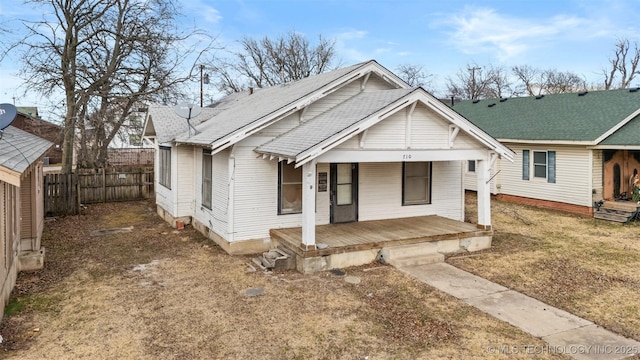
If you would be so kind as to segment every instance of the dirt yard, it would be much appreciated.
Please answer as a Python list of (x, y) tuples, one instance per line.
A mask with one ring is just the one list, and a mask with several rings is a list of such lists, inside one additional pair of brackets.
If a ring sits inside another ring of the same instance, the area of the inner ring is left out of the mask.
[[(248, 257), (230, 256), (189, 227), (176, 231), (160, 220), (149, 201), (89, 206), (84, 215), (47, 220), (43, 242), (47, 252), (45, 270), (21, 274), (0, 328), (0, 359), (64, 359), (87, 358), (118, 359), (221, 359), (244, 358), (281, 359), (403, 359), (466, 358), (543, 359), (564, 357), (541, 350), (533, 354), (496, 354), (497, 347), (544, 349), (545, 343), (387, 266), (377, 264), (344, 270), (344, 274), (328, 272), (305, 276), (292, 271), (268, 273), (247, 271)], [(447, 261), (590, 319), (610, 329), (640, 340), (640, 273), (640, 227), (616, 225), (502, 203), (494, 201), (495, 248), (479, 254), (451, 257)], [(247, 296), (254, 289), (263, 290), (263, 296)], [(100, 231), (120, 228), (122, 232)]]

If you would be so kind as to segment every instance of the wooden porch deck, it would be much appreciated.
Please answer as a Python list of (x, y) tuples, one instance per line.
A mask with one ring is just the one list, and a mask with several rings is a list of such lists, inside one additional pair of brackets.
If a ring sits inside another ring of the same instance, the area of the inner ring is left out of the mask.
[(422, 243), (446, 240), (458, 240), (466, 238), (489, 236), (493, 234), (492, 230), (478, 229), (477, 225), (454, 220), (434, 215), (428, 216), (357, 222), (338, 224), (320, 225), (316, 226), (316, 244), (326, 244), (327, 248), (305, 249), (302, 243), (302, 228), (287, 228), (270, 230), (271, 238), (293, 252), (300, 257), (307, 258), (382, 248), (392, 246)]

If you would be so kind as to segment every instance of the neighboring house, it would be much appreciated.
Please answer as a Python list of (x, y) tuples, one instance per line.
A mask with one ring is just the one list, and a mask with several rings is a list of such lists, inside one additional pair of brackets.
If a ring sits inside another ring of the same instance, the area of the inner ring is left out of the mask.
[[(276, 246), (271, 236), (273, 229), (298, 228), (300, 251), (320, 251), (326, 244), (316, 244), (316, 227), (328, 225), (334, 230), (347, 229), (334, 224), (364, 222), (386, 219), (408, 219), (406, 227), (428, 215), (464, 222), (463, 166), (469, 160), (476, 161), (478, 169), (486, 169), (478, 182), (488, 184), (490, 166), (499, 158), (512, 159), (514, 153), (421, 88), (413, 88), (375, 61), (369, 61), (282, 85), (231, 95), (212, 108), (203, 108), (201, 114), (190, 120), (191, 127), (168, 106), (150, 106), (144, 129), (144, 137), (154, 142), (156, 149), (156, 201), (159, 214), (175, 226), (189, 223), (214, 240), (229, 253), (256, 253)], [(478, 194), (478, 223), (472, 229), (491, 230), (489, 186), (482, 185)], [(318, 261), (313, 270), (321, 270), (334, 265)], [(372, 258), (363, 257), (348, 264), (370, 262)]]
[(43, 180), (43, 171), (42, 158), (46, 151), (52, 146), (51, 142), (9, 125), (2, 133), (0, 139), (0, 225), (0, 246), (2, 246), (2, 255), (0, 259), (0, 318), (5, 305), (15, 284), (17, 272), (24, 270), (35, 270), (43, 267), (44, 261), (44, 249), (41, 245), (41, 238), (44, 225)]
[[(50, 164), (60, 164), (62, 161), (62, 150), (63, 138), (64, 136), (62, 126), (50, 122), (39, 118), (37, 115), (37, 108), (18, 107), (18, 113), (12, 124), (12, 126), (20, 129), (47, 140), (53, 143), (53, 145), (44, 155), (44, 159), (45, 165)], [(24, 111), (28, 111), (30, 113), (22, 112)]]
[[(581, 92), (517, 98), (463, 101), (456, 104), (451, 108), (515, 151), (517, 155), (514, 162), (499, 162), (494, 169), (491, 182), (491, 192), (501, 197), (543, 207), (568, 211), (591, 216), (595, 208), (604, 201), (624, 200), (631, 197), (632, 188), (629, 179), (640, 170), (640, 91), (636, 88), (628, 89)], [(475, 190), (474, 163), (470, 162), (467, 169), (465, 188)], [(637, 207), (633, 203), (632, 210)]]

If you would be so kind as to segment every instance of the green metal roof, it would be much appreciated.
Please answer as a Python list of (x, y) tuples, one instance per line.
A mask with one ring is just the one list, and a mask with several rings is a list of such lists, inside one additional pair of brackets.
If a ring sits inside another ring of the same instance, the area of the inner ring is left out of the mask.
[[(456, 103), (452, 108), (492, 136), (500, 140), (566, 141), (570, 142), (581, 141), (592, 142), (604, 134), (640, 108), (640, 92), (627, 89), (614, 90), (592, 91), (585, 93), (570, 93), (546, 95), (542, 97), (519, 97), (503, 99), (485, 99), (475, 102), (468, 100)], [(628, 136), (617, 133), (609, 137), (613, 141), (621, 141)], [(635, 132), (634, 145), (640, 144), (640, 132)], [(634, 129), (638, 130), (640, 125), (636, 124)]]

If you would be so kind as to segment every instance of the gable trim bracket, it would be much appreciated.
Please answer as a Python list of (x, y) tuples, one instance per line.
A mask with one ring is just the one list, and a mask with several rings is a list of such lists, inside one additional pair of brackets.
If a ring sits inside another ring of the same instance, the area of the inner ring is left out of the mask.
[(449, 148), (453, 148), (453, 147), (455, 140), (456, 139), (460, 129), (457, 125), (452, 125), (449, 125), (449, 133), (448, 146)]

